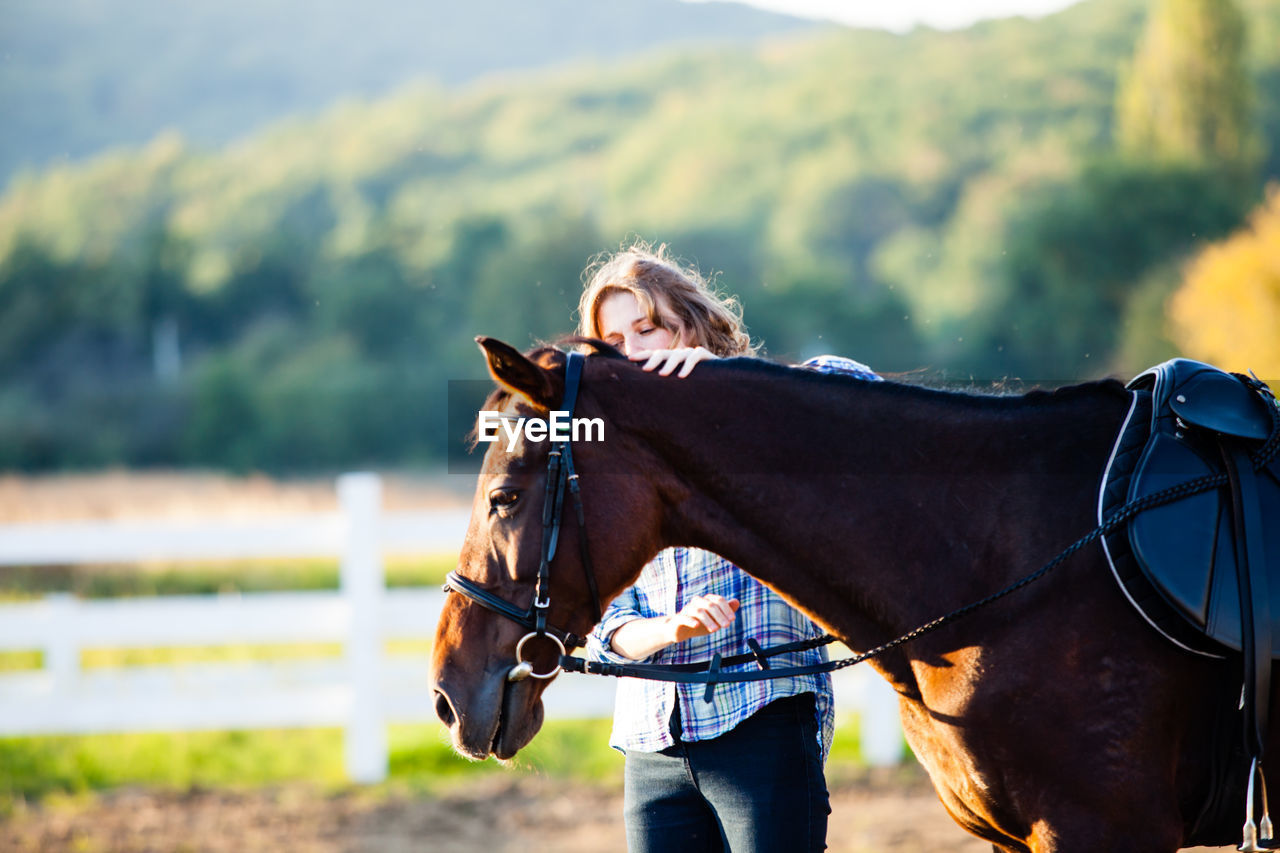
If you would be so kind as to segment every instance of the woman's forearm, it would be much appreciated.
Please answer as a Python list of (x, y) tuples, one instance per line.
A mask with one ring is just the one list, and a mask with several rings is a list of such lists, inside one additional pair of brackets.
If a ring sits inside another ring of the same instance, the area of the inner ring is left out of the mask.
[(610, 648), (616, 653), (633, 660), (641, 660), (647, 658), (675, 642), (675, 630), (670, 616), (660, 616), (648, 618), (635, 619), (620, 626), (613, 634), (610, 641)]
[(693, 637), (714, 633), (733, 623), (740, 601), (713, 594), (704, 596), (696, 596), (675, 615), (636, 619), (625, 623), (615, 630), (610, 641), (610, 647), (616, 653), (633, 660), (644, 659), (673, 644)]

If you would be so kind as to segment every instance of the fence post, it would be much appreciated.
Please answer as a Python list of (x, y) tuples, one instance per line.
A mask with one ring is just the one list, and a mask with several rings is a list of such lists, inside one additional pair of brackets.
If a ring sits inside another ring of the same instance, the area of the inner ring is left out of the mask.
[(385, 780), (388, 770), (388, 749), (385, 724), (380, 702), (382, 641), (379, 619), (385, 587), (379, 536), (381, 501), (381, 480), (375, 473), (350, 473), (338, 477), (337, 489), (347, 526), (341, 573), (342, 593), (350, 609), (350, 631), (346, 645), (346, 655), (352, 699), (345, 735), (345, 761), (349, 779), (359, 783), (375, 783)]
[(872, 766), (890, 766), (902, 762), (904, 742), (897, 695), (890, 685), (879, 677), (869, 677), (865, 686), (862, 705), (860, 738), (864, 760)]
[(80, 676), (80, 647), (76, 609), (79, 604), (72, 593), (50, 593), (44, 598), (49, 618), (47, 632), (42, 643), (43, 667), (51, 676), (54, 691), (64, 695), (73, 689)]

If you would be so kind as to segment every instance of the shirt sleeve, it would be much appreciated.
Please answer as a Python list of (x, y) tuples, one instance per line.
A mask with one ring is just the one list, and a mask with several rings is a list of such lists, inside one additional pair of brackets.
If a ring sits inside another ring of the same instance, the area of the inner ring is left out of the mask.
[(804, 361), (801, 366), (823, 373), (848, 375), (869, 381), (882, 381), (884, 379), (867, 366), (852, 359), (833, 355), (821, 355)]
[(618, 595), (607, 607), (600, 622), (587, 637), (587, 655), (589, 659), (613, 663), (632, 663), (636, 661), (614, 652), (611, 647), (613, 633), (624, 624), (645, 617), (640, 611), (638, 596), (633, 585)]

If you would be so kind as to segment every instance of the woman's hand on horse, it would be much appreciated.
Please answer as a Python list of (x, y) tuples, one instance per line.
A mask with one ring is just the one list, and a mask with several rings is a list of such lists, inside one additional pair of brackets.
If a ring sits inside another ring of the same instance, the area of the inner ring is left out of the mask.
[(734, 621), (740, 602), (736, 599), (727, 599), (719, 595), (711, 594), (693, 598), (678, 613), (671, 617), (674, 642), (681, 642), (690, 638), (710, 634), (729, 626)]
[(643, 370), (650, 371), (660, 366), (659, 375), (668, 376), (679, 367), (678, 377), (683, 378), (688, 376), (696, 364), (702, 361), (718, 359), (716, 355), (703, 346), (688, 348), (641, 350), (630, 353), (629, 358), (634, 361), (644, 361)]

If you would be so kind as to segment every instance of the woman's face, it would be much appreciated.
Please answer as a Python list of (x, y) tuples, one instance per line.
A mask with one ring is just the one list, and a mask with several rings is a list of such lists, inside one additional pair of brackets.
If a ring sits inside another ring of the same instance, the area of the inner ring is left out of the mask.
[(677, 335), (669, 329), (657, 326), (649, 320), (639, 304), (634, 294), (628, 291), (619, 290), (612, 292), (600, 301), (597, 311), (600, 338), (629, 356), (637, 351), (674, 348)]

